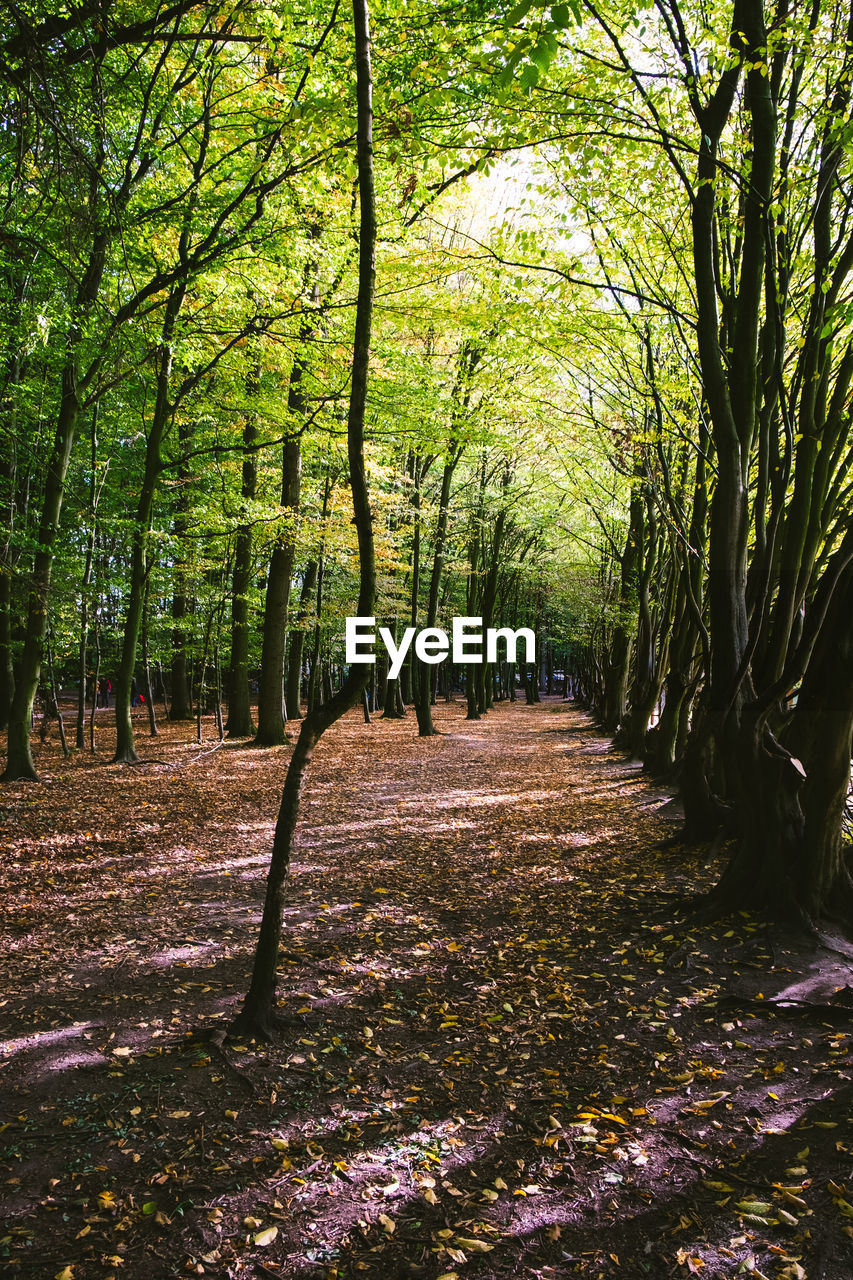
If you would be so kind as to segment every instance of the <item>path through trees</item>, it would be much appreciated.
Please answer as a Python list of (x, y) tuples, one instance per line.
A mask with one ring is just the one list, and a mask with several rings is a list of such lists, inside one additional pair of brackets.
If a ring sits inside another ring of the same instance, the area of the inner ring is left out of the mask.
[[(198, 748), (189, 725), (167, 724), (137, 770), (62, 758), (52, 738), (38, 762), (47, 785), (10, 784), (2, 799), (15, 830), (3, 867), (12, 943), (3, 960), (1, 1175), (8, 1211), (1, 1247), (24, 1275), (120, 1276), (138, 1280), (186, 1274), (315, 1276), (672, 1276), (700, 1266), (723, 1276), (751, 1258), (764, 1275), (849, 1274), (850, 1060), (842, 956), (800, 952), (774, 927), (741, 913), (710, 927), (674, 923), (676, 899), (712, 884), (720, 868), (667, 839), (678, 829), (669, 794), (650, 783), (570, 704), (548, 698), (536, 705), (499, 703), (485, 720), (469, 723), (463, 699), (433, 709), (440, 735), (412, 744), (411, 722), (364, 722), (357, 707), (318, 744), (286, 907), (280, 991), (291, 1032), (269, 1049), (223, 1042), (221, 1031), (238, 1007), (254, 946), (280, 778), (288, 749)], [(814, 1005), (770, 1008), (780, 993)]]

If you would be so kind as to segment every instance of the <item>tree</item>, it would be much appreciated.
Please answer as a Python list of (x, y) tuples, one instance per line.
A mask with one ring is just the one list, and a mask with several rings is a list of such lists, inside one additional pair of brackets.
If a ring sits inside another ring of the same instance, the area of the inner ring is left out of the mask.
[[(372, 520), (365, 470), (364, 433), (372, 317), (375, 286), (376, 213), (373, 162), (372, 124), (373, 120), (369, 22), (366, 0), (353, 0), (355, 62), (357, 91), (357, 143), (360, 215), (359, 248), (359, 281), (347, 431), (349, 476), (358, 541), (360, 582), (357, 609), (359, 616), (371, 615), (375, 592), (375, 569)], [(343, 686), (329, 702), (308, 712), (303, 720), (286, 776), (275, 832), (262, 919), (251, 980), (243, 1005), (232, 1026), (232, 1031), (264, 1038), (269, 1036), (275, 1024), (275, 996), (284, 889), (298, 815), (301, 793), (317, 742), (325, 731), (360, 699), (369, 675), (367, 664), (353, 664)]]

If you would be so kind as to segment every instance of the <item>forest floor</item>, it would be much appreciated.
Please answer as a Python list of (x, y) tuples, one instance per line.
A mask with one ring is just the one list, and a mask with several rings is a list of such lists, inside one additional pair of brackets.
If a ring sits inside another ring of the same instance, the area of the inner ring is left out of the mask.
[(847, 947), (814, 950), (746, 913), (700, 927), (684, 907), (720, 870), (708, 851), (678, 846), (675, 806), (569, 704), (501, 705), (479, 723), (466, 723), (461, 702), (436, 709), (442, 736), (418, 742), (413, 719), (364, 725), (357, 711), (327, 733), (308, 784), (286, 915), (280, 995), (296, 1026), (272, 1048), (224, 1041), (223, 1032), (246, 987), (280, 787), (289, 751), (194, 742), (192, 725), (170, 726), (154, 741), (138, 719), (141, 767), (110, 766), (110, 712), (100, 712), (99, 753), (62, 760), (55, 737), (37, 752), (42, 782), (3, 787), (0, 1091), (0, 1268), (40, 1280), (154, 1280), (176, 1276), (482, 1280), (494, 1277), (767, 1277), (773, 1280), (848, 1280), (853, 1272), (853, 1099)]

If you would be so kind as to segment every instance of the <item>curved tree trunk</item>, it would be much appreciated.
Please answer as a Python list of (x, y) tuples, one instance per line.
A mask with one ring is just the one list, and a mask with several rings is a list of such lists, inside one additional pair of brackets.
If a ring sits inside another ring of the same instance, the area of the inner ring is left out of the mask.
[[(375, 278), (376, 215), (373, 170), (372, 125), (372, 91), (367, 0), (353, 0), (358, 112), (358, 160), (360, 209), (359, 280), (348, 425), (348, 461), (359, 552), (360, 585), (357, 609), (359, 617), (372, 615), (375, 596), (375, 561), (372, 521), (364, 462), (364, 428)], [(269, 1037), (275, 1022), (276, 984), (284, 893), (301, 794), (316, 744), (326, 729), (357, 702), (370, 677), (371, 664), (353, 664), (342, 687), (327, 704), (305, 716), (287, 772), (274, 837), (263, 912), (250, 986), (232, 1030), (257, 1037)]]

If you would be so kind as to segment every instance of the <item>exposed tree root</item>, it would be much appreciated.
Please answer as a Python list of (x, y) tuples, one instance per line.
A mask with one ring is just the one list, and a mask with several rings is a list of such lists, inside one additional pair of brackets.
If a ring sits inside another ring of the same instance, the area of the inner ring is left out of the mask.
[(802, 1014), (810, 1014), (825, 1020), (850, 1022), (853, 1011), (849, 1005), (810, 1001), (790, 998), (762, 1000), (746, 996), (733, 994), (720, 997), (717, 1008), (737, 1008), (766, 1011), (770, 1009), (777, 1013), (783, 1013), (791, 1015)]
[(304, 1018), (296, 1017), (272, 1009), (254, 1010), (244, 1005), (227, 1027), (227, 1038), (231, 1040), (254, 1040), (260, 1043), (271, 1044), (277, 1036), (293, 1030), (304, 1031), (308, 1025)]

